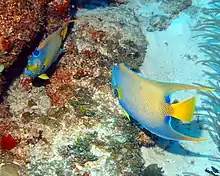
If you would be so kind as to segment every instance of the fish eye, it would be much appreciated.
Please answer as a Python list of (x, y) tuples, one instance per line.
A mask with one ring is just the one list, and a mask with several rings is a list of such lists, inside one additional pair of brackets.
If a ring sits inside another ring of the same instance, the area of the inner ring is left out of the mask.
[(36, 48), (34, 52), (33, 53), (34, 57), (36, 57), (40, 55), (40, 51)]

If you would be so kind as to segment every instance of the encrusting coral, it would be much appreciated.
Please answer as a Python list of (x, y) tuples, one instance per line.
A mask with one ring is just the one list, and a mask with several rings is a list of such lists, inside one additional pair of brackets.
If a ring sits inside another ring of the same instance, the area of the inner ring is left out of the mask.
[[(110, 83), (111, 77), (111, 70), (115, 63), (124, 62), (132, 68), (137, 69), (142, 63), (146, 53), (147, 42), (142, 34), (133, 14), (129, 9), (124, 6), (119, 6), (93, 12), (81, 13), (71, 29), (64, 45), (64, 53), (57, 65), (53, 65), (51, 69), (50, 80), (47, 82), (27, 80), (23, 74), (14, 80), (8, 91), (5, 103), (9, 105), (10, 115), (7, 119), (8, 123), (12, 123), (12, 128), (4, 130), (6, 134), (10, 132), (14, 137), (21, 139), (16, 147), (7, 152), (3, 152), (0, 160), (4, 163), (16, 162), (20, 164), (22, 174), (31, 176), (37, 174), (50, 176), (63, 175), (103, 175), (107, 176), (124, 175), (140, 176), (144, 163), (141, 155), (139, 138), (140, 130), (128, 122), (112, 92)], [(60, 26), (69, 12), (64, 10), (62, 15), (51, 14), (57, 6), (55, 2), (48, 3), (48, 11), (46, 31), (50, 34)], [(145, 138), (144, 145), (146, 145), (148, 139), (151, 144), (151, 139)], [(113, 18), (116, 11), (119, 19)], [(129, 18), (129, 23), (125, 20)]]
[[(28, 47), (27, 44), (32, 40), (34, 40), (42, 25), (43, 25), (43, 21), (45, 14), (45, 2), (41, 0), (34, 1), (30, 0), (24, 0), (20, 1), (14, 0), (11, 1), (8, 0), (0, 2), (0, 27), (1, 25), (0, 32), (0, 64), (4, 65), (5, 69), (8, 69), (16, 60), (23, 49)], [(22, 63), (24, 58), (19, 58)]]

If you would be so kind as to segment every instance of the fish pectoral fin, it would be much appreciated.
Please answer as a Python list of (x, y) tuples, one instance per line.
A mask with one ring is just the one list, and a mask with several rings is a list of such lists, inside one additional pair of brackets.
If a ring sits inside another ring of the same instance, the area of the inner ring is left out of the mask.
[(122, 89), (120, 88), (115, 87), (114, 89), (114, 93), (116, 97), (120, 100), (123, 98)]
[(167, 83), (155, 82), (155, 84), (157, 84), (164, 90), (165, 94), (165, 95), (169, 95), (171, 93), (175, 91), (182, 90), (191, 89), (198, 90), (211, 91), (215, 90), (214, 88), (206, 87), (196, 86), (184, 84), (172, 83)]
[(193, 98), (177, 103), (169, 105), (171, 106), (171, 112), (170, 116), (171, 116), (180, 120), (184, 122), (190, 122), (192, 120), (195, 108), (195, 105), (196, 99), (194, 96)]
[(50, 78), (47, 76), (48, 75), (44, 73), (44, 74), (39, 75), (38, 77), (44, 80), (48, 80)]
[(130, 121), (131, 120), (129, 115), (126, 110), (123, 109), (125, 115), (128, 119)]
[(44, 62), (44, 65), (46, 68), (50, 65), (51, 61), (51, 57), (49, 56), (47, 56)]

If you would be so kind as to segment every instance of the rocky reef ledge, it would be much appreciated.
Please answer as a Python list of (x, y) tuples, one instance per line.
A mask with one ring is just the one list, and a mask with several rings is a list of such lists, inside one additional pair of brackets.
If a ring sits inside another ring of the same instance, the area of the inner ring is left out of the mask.
[(136, 70), (143, 62), (146, 53), (147, 42), (135, 18), (133, 11), (125, 6), (122, 2), (113, 4), (104, 9), (86, 11), (80, 14), (70, 30), (64, 46), (65, 51), (59, 62), (51, 68), (50, 81), (27, 81), (23, 72), (27, 57), (38, 44), (39, 32), (43, 31), (42, 40), (63, 24), (65, 18), (71, 13), (59, 8), (69, 1), (59, 2), (49, 2), (24, 0), (20, 2), (14, 0), (1, 2), (0, 7), (1, 14), (0, 19), (1, 25), (5, 27), (0, 29), (1, 39), (3, 43), (1, 50), (0, 63), (4, 65), (4, 71), (0, 74), (5, 83), (2, 87), (2, 102), (0, 108), (0, 137), (5, 138), (10, 134), (17, 144), (14, 148), (7, 151), (2, 147), (0, 155), (1, 172), (11, 173), (32, 176), (40, 175), (50, 176), (93, 175), (108, 176), (125, 175), (140, 176), (144, 165), (139, 145), (148, 143), (152, 146), (152, 141), (135, 126), (128, 121), (113, 94), (110, 83), (111, 77), (111, 70), (116, 63), (124, 63)]

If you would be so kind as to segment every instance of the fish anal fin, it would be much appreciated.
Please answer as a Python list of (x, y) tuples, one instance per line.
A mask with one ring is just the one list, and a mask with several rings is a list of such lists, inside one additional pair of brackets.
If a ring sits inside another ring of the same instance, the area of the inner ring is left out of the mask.
[(182, 140), (191, 141), (193, 141), (198, 142), (208, 140), (205, 138), (201, 137), (197, 138), (193, 138), (188, 136), (184, 136)]
[(44, 73), (38, 76), (38, 77), (44, 80), (48, 80), (50, 78), (47, 76), (48, 75)]
[(192, 120), (195, 108), (195, 105), (196, 99), (194, 96), (193, 98), (180, 102), (173, 104), (170, 105), (172, 110), (171, 109), (171, 114), (169, 115), (184, 122), (190, 122)]
[(165, 117), (165, 123), (160, 129), (161, 134), (160, 136), (166, 139), (178, 141), (185, 141), (200, 142), (206, 140), (206, 138), (200, 137), (196, 138), (198, 137), (191, 137), (183, 134), (179, 132), (178, 132), (174, 129), (173, 128), (171, 124), (171, 119), (173, 119), (169, 116), (166, 116), (168, 117)]

